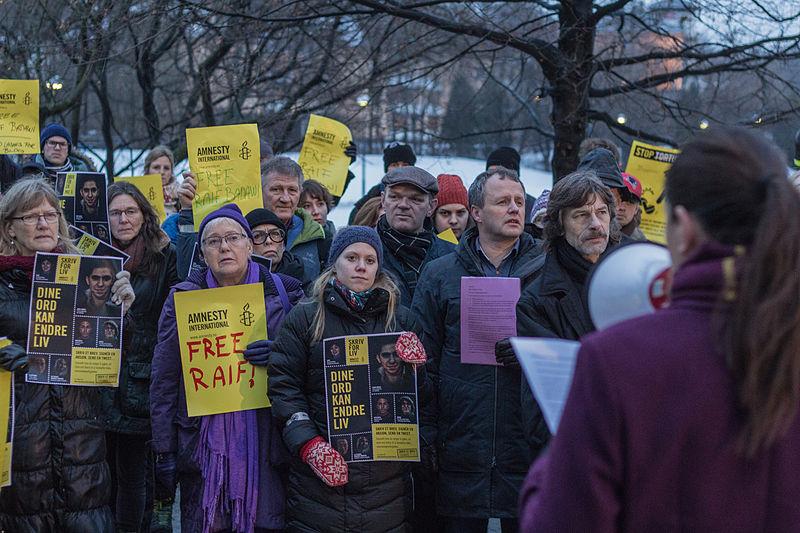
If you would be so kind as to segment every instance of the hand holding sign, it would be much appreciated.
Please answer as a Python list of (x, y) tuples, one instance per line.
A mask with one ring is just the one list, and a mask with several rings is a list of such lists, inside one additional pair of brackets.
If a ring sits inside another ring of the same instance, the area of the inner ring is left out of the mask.
[(331, 447), (332, 446), (319, 435), (306, 443), (301, 450), (301, 458), (323, 482), (332, 487), (344, 486), (348, 481), (348, 467), (340, 453)]

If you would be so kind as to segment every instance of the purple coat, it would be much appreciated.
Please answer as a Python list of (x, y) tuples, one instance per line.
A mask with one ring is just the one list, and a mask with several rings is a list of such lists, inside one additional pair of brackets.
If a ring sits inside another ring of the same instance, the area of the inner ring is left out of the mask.
[[(191, 417), (187, 415), (185, 392), (182, 376), (179, 345), (175, 314), (174, 292), (206, 289), (205, 270), (174, 286), (165, 302), (159, 322), (158, 342), (153, 355), (150, 394), (153, 453), (176, 453), (181, 491), (181, 529), (187, 532), (201, 531), (202, 515), (200, 508), (202, 496), (202, 485), (199, 466), (194, 457), (198, 441), (201, 417)], [(285, 497), (283, 482), (276, 466), (288, 462), (289, 456), (281, 437), (281, 432), (272, 418), (271, 409), (258, 409), (258, 426), (259, 450), (265, 460), (260, 467), (256, 528), (283, 529)], [(275, 338), (286, 314), (277, 290), (266, 268), (261, 267), (261, 277), (264, 287), (267, 316), (267, 328), (271, 338)], [(279, 275), (288, 294), (292, 306), (304, 296), (299, 282), (291, 277)]]
[(674, 531), (779, 532), (800, 530), (800, 417), (794, 421), (785, 437), (750, 461), (736, 453), (736, 440), (743, 424), (737, 412), (735, 388), (712, 332), (712, 312), (723, 283), (721, 259), (731, 254), (727, 247), (708, 243), (674, 274), (671, 307), (655, 314), (635, 319), (586, 337), (579, 353), (574, 379), (560, 425), (547, 454), (530, 470), (521, 494), (521, 531)]

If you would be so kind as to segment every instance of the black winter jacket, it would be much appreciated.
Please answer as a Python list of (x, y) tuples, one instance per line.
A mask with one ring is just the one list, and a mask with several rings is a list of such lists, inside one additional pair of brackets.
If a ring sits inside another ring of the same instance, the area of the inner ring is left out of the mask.
[(162, 308), (172, 286), (178, 282), (175, 247), (169, 243), (160, 253), (159, 265), (156, 273), (151, 276), (142, 271), (132, 273), (131, 282), (136, 298), (126, 317), (119, 388), (103, 388), (105, 421), (107, 430), (121, 433), (145, 435), (150, 434), (150, 410), (149, 393), (151, 370), (151, 363), (158, 333), (158, 322)]
[[(15, 375), (15, 418), (12, 465), (12, 486), (0, 490), (0, 531), (19, 533), (60, 532), (74, 533), (114, 531), (113, 517), (109, 507), (110, 475), (106, 459), (105, 434), (101, 418), (101, 392), (97, 387), (46, 385), (27, 383), (23, 372)], [(0, 272), (0, 335), (8, 337), (21, 346), (26, 347), (31, 285), (26, 273), (17, 269)]]
[[(413, 299), (414, 293), (409, 282), (406, 278), (405, 270), (403, 264), (385, 245), (383, 251), (384, 262), (383, 267), (392, 277), (400, 290), (400, 303), (405, 306), (410, 307)], [(456, 245), (435, 236), (422, 264), (423, 268), (430, 262), (438, 258), (446, 255), (456, 250)], [(422, 279), (421, 273), (416, 285), (418, 287)]]
[[(476, 248), (477, 228), (470, 228), (463, 235), (456, 252), (433, 261), (424, 270), (414, 298), (412, 309), (423, 330), (423, 339), (429, 359), (429, 369), (436, 392), (434, 406), (423, 413), (423, 435), (436, 443), (439, 461), (438, 510), (441, 515), (477, 518), (512, 518), (517, 516), (518, 493), (525, 475), (538, 449), (534, 450), (526, 444), (520, 406), (521, 371), (519, 367), (504, 367), (460, 363), (461, 348), (460, 281), (462, 277), (483, 277), (483, 273)], [(532, 238), (523, 232), (518, 253), (512, 265), (511, 276), (519, 277), (523, 288), (530, 284), (536, 273), (535, 264), (538, 251)]]
[[(284, 427), (283, 436), (292, 456), (287, 494), (287, 531), (407, 531), (412, 495), (409, 480), (409, 463), (395, 462), (371, 462), (349, 463), (349, 481), (344, 487), (327, 487), (298, 456), (303, 444), (317, 436), (327, 437), (327, 417), (323, 368), (322, 342), (311, 343), (313, 318), (319, 304), (308, 301), (295, 307), (285, 321), (277, 339), (269, 364), (269, 392), (273, 413)], [(325, 293), (326, 320), (323, 338), (342, 336), (385, 333), (384, 323), (388, 296), (385, 291), (376, 290), (368, 302), (364, 312), (357, 315), (352, 312), (340, 295), (329, 287)], [(415, 331), (416, 327), (407, 308), (397, 307), (395, 331)], [(418, 373), (419, 401), (421, 406), (429, 399), (431, 391), (424, 370)], [(284, 423), (296, 412), (305, 412), (311, 418), (307, 421), (297, 421), (285, 428)]]

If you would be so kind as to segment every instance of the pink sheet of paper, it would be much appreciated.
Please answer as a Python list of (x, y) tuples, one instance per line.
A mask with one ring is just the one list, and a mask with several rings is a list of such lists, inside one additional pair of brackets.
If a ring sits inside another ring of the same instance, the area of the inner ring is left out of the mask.
[(497, 341), (506, 338), (516, 336), (516, 305), (520, 296), (520, 278), (492, 277), (461, 277), (461, 363), (496, 365), (494, 346)]

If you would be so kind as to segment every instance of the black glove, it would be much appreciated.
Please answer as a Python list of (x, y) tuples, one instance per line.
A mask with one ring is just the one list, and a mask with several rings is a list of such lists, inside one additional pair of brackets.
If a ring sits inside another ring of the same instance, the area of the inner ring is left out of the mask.
[(273, 348), (274, 341), (270, 340), (259, 340), (249, 344), (243, 353), (244, 358), (251, 364), (255, 366), (268, 366), (269, 358)]
[(495, 347), (495, 355), (497, 363), (503, 366), (509, 367), (512, 366), (520, 366), (510, 342), (509, 337), (496, 342)]
[(0, 349), (0, 367), (8, 371), (13, 372), (20, 370), (24, 370), (28, 364), (28, 357), (24, 348), (17, 344), (13, 343)]
[(170, 500), (174, 497), (177, 484), (177, 454), (173, 452), (155, 454), (154, 468), (155, 486), (154, 495), (156, 500)]
[(344, 154), (351, 158), (351, 165), (355, 162), (357, 158), (357, 148), (356, 144), (351, 141), (348, 146), (344, 151)]

